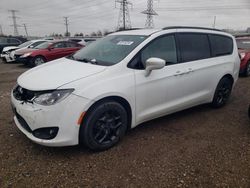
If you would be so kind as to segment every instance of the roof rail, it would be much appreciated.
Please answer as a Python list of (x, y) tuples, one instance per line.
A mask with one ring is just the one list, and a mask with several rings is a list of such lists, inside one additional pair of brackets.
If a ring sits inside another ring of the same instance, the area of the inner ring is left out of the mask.
[(200, 27), (185, 26), (172, 26), (168, 27), (164, 27), (163, 30), (174, 29), (199, 29), (208, 30), (219, 31), (223, 31), (221, 30), (212, 28)]

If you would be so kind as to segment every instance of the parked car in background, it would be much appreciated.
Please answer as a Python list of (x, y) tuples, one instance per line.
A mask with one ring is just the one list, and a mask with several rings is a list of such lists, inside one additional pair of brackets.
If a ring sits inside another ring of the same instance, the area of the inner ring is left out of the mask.
[(48, 146), (63, 146), (83, 144), (94, 150), (102, 150), (110, 148), (120, 141), (128, 129), (133, 128), (146, 121), (205, 103), (209, 103), (216, 108), (223, 107), (228, 101), (233, 87), (238, 79), (240, 62), (235, 38), (229, 34), (215, 29), (181, 27), (171, 27), (158, 30), (131, 30), (111, 34), (89, 45), (70, 56), (51, 62), (51, 66), (43, 65), (23, 73), (17, 80), (17, 86), (12, 90), (11, 98), (14, 114), (14, 120), (17, 126), (28, 138), (37, 143)]
[(45, 42), (48, 42), (45, 40), (32, 40), (21, 44), (22, 45), (16, 46), (14, 46), (4, 47), (2, 51), (1, 55), (0, 55), (4, 62), (11, 62), (15, 61), (14, 51), (18, 49), (25, 49), (30, 48), (30, 49), (34, 48), (39, 45)]
[(237, 44), (241, 58), (240, 73), (242, 75), (246, 76), (250, 76), (250, 37), (238, 37), (240, 38), (236, 38)]
[(83, 47), (82, 45), (75, 42), (69, 41), (48, 41), (31, 49), (27, 49), (19, 50), (15, 51), (15, 58), (17, 62), (21, 62), (31, 67), (40, 65), (46, 62), (67, 56), (77, 51)]
[(4, 47), (11, 46), (17, 46), (27, 41), (27, 39), (20, 37), (0, 37), (0, 54), (1, 54)]
[(96, 38), (70, 38), (67, 40), (72, 41), (77, 42), (77, 43), (82, 45), (85, 46), (97, 40)]

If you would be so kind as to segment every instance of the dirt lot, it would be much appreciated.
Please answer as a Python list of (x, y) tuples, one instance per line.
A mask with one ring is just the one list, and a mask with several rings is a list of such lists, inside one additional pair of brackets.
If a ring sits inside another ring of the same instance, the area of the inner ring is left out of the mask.
[(18, 64), (6, 64), (0, 63), (0, 161), (0, 187), (100, 187), (233, 187), (250, 187), (250, 122), (247, 117), (247, 108), (250, 101), (250, 78), (240, 78), (228, 105), (221, 109), (212, 109), (207, 105), (201, 106), (145, 123), (129, 132), (119, 145), (105, 152), (95, 153), (81, 147), (50, 148), (37, 145), (28, 140), (15, 126), (13, 122), (10, 104), (10, 90), (15, 84), (16, 78), (27, 69)]

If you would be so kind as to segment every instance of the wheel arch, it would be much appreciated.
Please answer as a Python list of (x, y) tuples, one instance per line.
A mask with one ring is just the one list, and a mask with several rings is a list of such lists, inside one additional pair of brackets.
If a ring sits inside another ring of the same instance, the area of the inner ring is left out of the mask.
[(46, 62), (48, 61), (46, 57), (44, 55), (40, 54), (37, 54), (33, 56), (32, 59), (34, 59), (38, 57), (42, 57)]
[(223, 76), (220, 80), (224, 79), (222, 78), (228, 78), (231, 82), (233, 86), (234, 83), (234, 79), (232, 75), (231, 74), (227, 74)]
[[(120, 96), (117, 96), (114, 95), (110, 96), (104, 97), (100, 99), (99, 99), (92, 104), (91, 105), (86, 112), (85, 116), (86, 115), (88, 115), (95, 106), (106, 101), (113, 101), (117, 102), (122, 105), (125, 109), (127, 113), (128, 117), (128, 129), (130, 129), (132, 125), (132, 109), (130, 103), (124, 98)], [(82, 124), (84, 121), (84, 120), (80, 123)]]

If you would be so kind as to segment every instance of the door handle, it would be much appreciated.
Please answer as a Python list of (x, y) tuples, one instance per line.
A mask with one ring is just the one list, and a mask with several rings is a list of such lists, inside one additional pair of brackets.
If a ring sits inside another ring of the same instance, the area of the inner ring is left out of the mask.
[(179, 71), (175, 71), (177, 72), (173, 75), (176, 76), (178, 76), (186, 74), (186, 72)]
[(181, 70), (175, 71), (177, 72), (173, 75), (175, 76), (179, 76), (187, 74), (194, 72), (195, 71), (191, 68), (187, 68), (189, 69), (186, 71), (179, 71)]
[(188, 68), (188, 69), (187, 73), (191, 73), (195, 71), (191, 68)]

